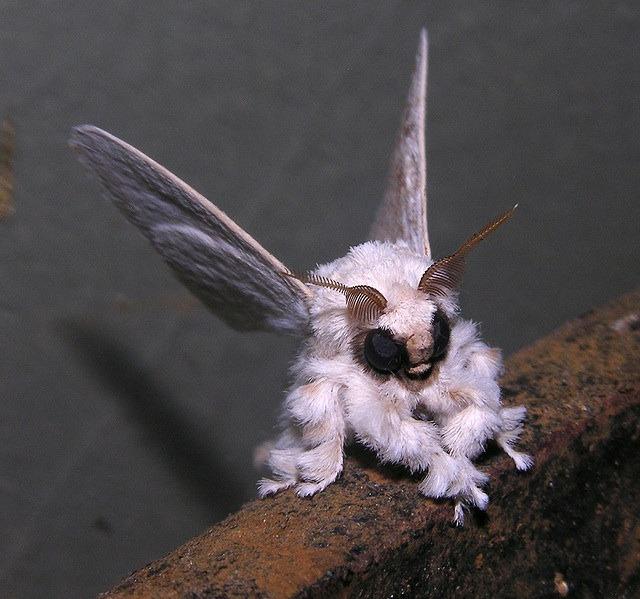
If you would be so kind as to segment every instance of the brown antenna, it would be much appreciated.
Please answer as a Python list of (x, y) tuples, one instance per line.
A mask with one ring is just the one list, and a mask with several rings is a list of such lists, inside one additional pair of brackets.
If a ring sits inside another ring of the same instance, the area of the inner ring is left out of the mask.
[(462, 246), (452, 254), (433, 263), (422, 276), (418, 286), (419, 290), (430, 294), (444, 296), (459, 286), (461, 282), (464, 269), (464, 261), (467, 253), (484, 239), (512, 217), (517, 205), (504, 212), (464, 242)]
[(291, 272), (286, 272), (283, 274), (297, 279), (306, 284), (310, 284), (335, 290), (345, 295), (346, 299), (347, 309), (352, 316), (361, 321), (368, 322), (376, 319), (383, 313), (387, 305), (387, 300), (379, 291), (372, 287), (366, 285), (348, 286), (328, 278), (310, 273), (298, 274)]

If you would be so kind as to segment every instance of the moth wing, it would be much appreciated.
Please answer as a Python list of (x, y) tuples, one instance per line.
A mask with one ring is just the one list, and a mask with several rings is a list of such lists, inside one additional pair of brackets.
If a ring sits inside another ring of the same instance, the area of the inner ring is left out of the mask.
[(387, 189), (371, 231), (371, 239), (395, 241), (403, 240), (416, 252), (431, 257), (431, 253), (428, 236), (426, 206), (426, 162), (425, 139), (425, 118), (428, 48), (427, 33), (424, 28), (421, 32), (415, 68), (401, 125), (391, 161)]
[(222, 211), (166, 169), (136, 149), (101, 129), (91, 126), (82, 126), (74, 129), (69, 143), (77, 153), (81, 162), (96, 174), (110, 198), (129, 220), (138, 227), (186, 286), (215, 313), (232, 327), (241, 330), (265, 330), (301, 334), (306, 330), (309, 316), (306, 302), (309, 292), (301, 281), (281, 275), (287, 268), (241, 228)]

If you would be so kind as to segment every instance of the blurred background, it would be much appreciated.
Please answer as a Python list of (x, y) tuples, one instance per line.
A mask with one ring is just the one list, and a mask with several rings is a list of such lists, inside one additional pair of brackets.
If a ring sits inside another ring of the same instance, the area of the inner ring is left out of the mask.
[(0, 2), (0, 114), (10, 115), (16, 127), (14, 214), (0, 223), (0, 597), (88, 597), (108, 588), (127, 573), (160, 556), (256, 496), (252, 448), (273, 436), (295, 341), (266, 334), (241, 334), (230, 330), (190, 297), (134, 228), (101, 197), (98, 185), (87, 177), (65, 144), (71, 125), (96, 123), (144, 151), (215, 202), (286, 264), (299, 271), (341, 255), (365, 239), (384, 186), (388, 160), (412, 70), (420, 26), (429, 28), (428, 171), (429, 221), (434, 255), (443, 256), (497, 213), (518, 202), (518, 216), (470, 258), (463, 294), (463, 314), (482, 323), (483, 336), (508, 354), (572, 318), (638, 284), (640, 156), (639, 95), (640, 10), (636, 1), (496, 2), (236, 2), (27, 2)]

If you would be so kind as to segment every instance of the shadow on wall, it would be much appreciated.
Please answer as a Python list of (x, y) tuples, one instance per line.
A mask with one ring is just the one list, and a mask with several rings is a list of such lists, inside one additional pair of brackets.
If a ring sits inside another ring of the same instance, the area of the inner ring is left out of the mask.
[(144, 368), (134, 354), (129, 351), (99, 326), (71, 319), (66, 319), (58, 323), (58, 330), (66, 344), (70, 346), (83, 363), (125, 408), (131, 420), (143, 433), (158, 455), (176, 476), (180, 477), (193, 496), (203, 502), (207, 509), (226, 514), (237, 508), (244, 498), (242, 488), (235, 477), (230, 476), (224, 465), (216, 462), (213, 458), (221, 453), (198, 436), (192, 423), (188, 422), (176, 407), (178, 403)]

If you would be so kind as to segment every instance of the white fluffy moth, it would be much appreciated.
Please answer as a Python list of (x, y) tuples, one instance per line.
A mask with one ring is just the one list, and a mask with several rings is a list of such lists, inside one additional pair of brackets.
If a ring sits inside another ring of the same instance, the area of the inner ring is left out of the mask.
[(258, 483), (261, 497), (293, 486), (300, 497), (316, 494), (335, 481), (342, 471), (345, 444), (355, 440), (375, 452), (381, 462), (403, 465), (410, 471), (425, 473), (417, 488), (425, 497), (453, 499), (455, 523), (462, 524), (466, 507), (487, 508), (488, 496), (482, 489), (488, 477), (472, 463), (494, 439), (522, 471), (532, 466), (531, 458), (515, 449), (526, 411), (524, 407), (503, 407), (497, 379), (502, 367), (500, 352), (480, 341), (477, 325), (459, 316), (458, 293), (465, 259), (470, 250), (512, 216), (513, 208), (498, 216), (450, 255), (433, 260), (428, 237), (426, 211), (425, 106), (427, 63), (427, 35), (423, 30), (406, 108), (392, 159), (388, 187), (371, 233), (371, 240), (351, 248), (347, 255), (301, 275), (289, 270), (222, 211), (167, 170), (125, 142), (91, 125), (74, 128), (70, 143), (82, 162), (98, 177), (111, 201), (138, 227), (182, 281), (209, 308), (231, 326), (241, 330), (266, 330), (297, 335), (303, 340), (292, 368), (292, 383), (285, 397), (283, 431), (271, 447), (267, 462), (271, 475)]

